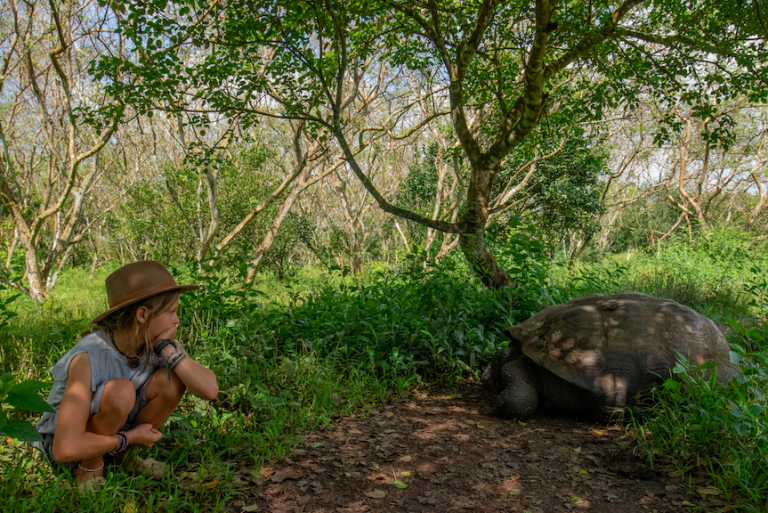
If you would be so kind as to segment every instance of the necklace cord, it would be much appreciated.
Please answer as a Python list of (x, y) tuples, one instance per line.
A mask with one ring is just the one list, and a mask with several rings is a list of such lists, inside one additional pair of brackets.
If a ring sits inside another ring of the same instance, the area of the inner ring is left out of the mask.
[(114, 338), (114, 334), (113, 330), (109, 330), (108, 334), (111, 343), (116, 350), (123, 356), (128, 360), (128, 364), (129, 368), (134, 368), (139, 367), (140, 361), (138, 356), (129, 356), (124, 352), (118, 348)]

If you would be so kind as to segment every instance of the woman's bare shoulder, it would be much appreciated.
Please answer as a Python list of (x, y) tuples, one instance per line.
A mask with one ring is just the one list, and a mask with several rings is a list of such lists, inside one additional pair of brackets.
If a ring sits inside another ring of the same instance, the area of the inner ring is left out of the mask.
[(91, 373), (90, 358), (88, 352), (84, 352), (73, 357), (70, 363), (67, 381), (68, 385), (73, 382), (80, 382), (87, 383), (90, 387), (91, 377)]

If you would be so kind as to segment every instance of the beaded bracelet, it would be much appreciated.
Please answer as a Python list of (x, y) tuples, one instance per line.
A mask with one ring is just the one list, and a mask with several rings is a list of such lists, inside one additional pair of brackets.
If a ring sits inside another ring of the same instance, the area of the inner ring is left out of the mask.
[(115, 436), (117, 437), (119, 442), (117, 446), (114, 450), (110, 451), (109, 454), (114, 456), (125, 451), (129, 445), (127, 435), (125, 431), (118, 431)]

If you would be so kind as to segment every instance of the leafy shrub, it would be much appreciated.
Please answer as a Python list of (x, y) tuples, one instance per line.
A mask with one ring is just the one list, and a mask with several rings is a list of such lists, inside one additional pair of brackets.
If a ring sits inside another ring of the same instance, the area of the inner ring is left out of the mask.
[[(768, 402), (763, 392), (768, 382), (768, 353), (745, 353), (742, 348), (736, 346), (737, 352), (732, 354), (732, 360), (741, 365), (742, 374), (727, 387), (716, 384), (716, 371), (712, 371), (713, 363), (693, 367), (682, 357), (673, 371), (677, 378), (668, 380), (653, 393), (653, 405), (643, 423), (635, 421), (641, 447), (645, 449), (651, 460), (671, 461), (680, 472), (686, 474), (696, 467), (703, 468), (731, 504), (739, 504), (748, 512), (765, 511), (768, 504)], [(703, 371), (711, 371), (708, 377)]]
[(7, 405), (18, 410), (34, 412), (54, 412), (48, 403), (35, 392), (47, 385), (38, 381), (24, 381), (20, 383), (15, 383), (15, 377), (10, 373), (4, 373), (0, 378), (0, 434), (24, 442), (42, 441), (42, 437), (29, 422), (19, 419), (9, 419), (5, 410)]
[(200, 332), (205, 344), (221, 347), (224, 353), (238, 354), (245, 351), (253, 357), (280, 361), (284, 356), (307, 353), (349, 364), (363, 362), (380, 373), (392, 376), (402, 375), (437, 376), (477, 370), (506, 340), (502, 332), (513, 320), (511, 291), (493, 291), (439, 269), (414, 280), (406, 280), (385, 271), (367, 282), (351, 279), (338, 272), (329, 273), (325, 285), (311, 291), (289, 290), (288, 306), (277, 303), (252, 286), (222, 277), (213, 266), (208, 274), (197, 277), (204, 284), (202, 293), (183, 297), (185, 310), (193, 312), (205, 325), (219, 327), (216, 331), (209, 329)]

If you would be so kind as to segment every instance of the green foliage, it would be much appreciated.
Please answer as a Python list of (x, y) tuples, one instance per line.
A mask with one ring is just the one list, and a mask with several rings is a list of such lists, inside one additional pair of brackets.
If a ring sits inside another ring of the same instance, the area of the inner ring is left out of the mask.
[(741, 366), (741, 375), (728, 386), (717, 385), (716, 380), (717, 372), (712, 363), (693, 367), (681, 354), (679, 363), (674, 369), (675, 379), (668, 379), (653, 395), (653, 404), (642, 422), (635, 420), (640, 446), (645, 449), (651, 461), (672, 462), (681, 473), (687, 474), (696, 467), (702, 467), (711, 478), (729, 503), (750, 512), (763, 512), (768, 505), (768, 405), (764, 392), (768, 379), (768, 352), (745, 353), (740, 346), (733, 346), (738, 351), (732, 354), (732, 361)]
[(487, 232), (486, 239), (500, 263), (515, 284), (513, 291), (523, 319), (545, 306), (546, 296), (543, 292), (548, 279), (550, 268), (549, 248), (547, 242), (542, 239), (542, 233), (533, 225), (526, 222), (518, 215), (507, 217), (507, 223), (503, 228), (498, 224), (491, 226)]
[(297, 252), (306, 245), (311, 244), (311, 237), (314, 230), (311, 220), (307, 217), (290, 211), (281, 224), (279, 235), (274, 241), (271, 248), (264, 258), (264, 267), (273, 270), (281, 281), (290, 275), (295, 275), (299, 267), (299, 258), (297, 258)]
[(752, 274), (745, 280), (744, 287), (744, 291), (750, 298), (749, 304), (754, 308), (756, 312), (764, 317), (768, 317), (768, 278), (759, 266), (753, 266), (750, 270)]
[(260, 358), (279, 359), (291, 353), (309, 353), (348, 365), (364, 361), (367, 367), (378, 373), (391, 376), (428, 376), (457, 375), (477, 369), (505, 340), (501, 331), (516, 312), (511, 311), (511, 290), (493, 292), (466, 282), (445, 269), (438, 269), (418, 279), (403, 279), (382, 271), (367, 282), (345, 278), (343, 274), (332, 270), (327, 278), (330, 283), (307, 292), (288, 286), (287, 293), (291, 308), (278, 307), (265, 301), (263, 293), (246, 284), (243, 273), (233, 283), (224, 278), (217, 268), (204, 266), (205, 274), (196, 278), (203, 283), (203, 293), (183, 297), (184, 307), (220, 327), (216, 346), (237, 347)]
[(15, 377), (10, 373), (4, 373), (0, 378), (0, 434), (23, 442), (42, 441), (42, 437), (29, 422), (19, 419), (8, 418), (7, 407), (19, 410), (34, 412), (53, 412), (53, 410), (43, 398), (35, 392), (47, 385), (38, 381), (25, 381), (15, 384)]
[(16, 316), (18, 314), (10, 309), (11, 304), (15, 302), (20, 296), (20, 294), (11, 293), (6, 295), (6, 297), (0, 297), (0, 334), (9, 330), (9, 320)]
[(547, 239), (557, 243), (566, 235), (578, 231), (589, 237), (599, 229), (598, 216), (605, 210), (602, 195), (604, 184), (606, 155), (599, 147), (599, 141), (588, 140), (583, 129), (570, 127), (571, 118), (560, 113), (552, 118), (552, 123), (557, 123), (559, 130), (554, 130), (548, 125), (532, 135), (502, 167), (495, 186), (495, 194), (504, 195), (502, 188), (519, 185), (524, 175), (532, 168), (524, 166), (536, 159), (544, 159), (535, 163), (535, 171), (525, 186), (514, 197), (518, 204), (513, 211), (546, 234)]
[[(768, 405), (764, 392), (768, 379), (768, 326), (764, 317), (755, 326), (747, 327), (738, 322), (729, 322), (735, 333), (731, 340), (731, 362), (741, 370), (735, 379), (725, 387), (716, 383), (717, 370), (712, 362), (695, 367), (681, 355), (674, 370), (675, 379), (669, 379), (653, 393), (648, 410), (641, 420), (632, 420), (639, 435), (639, 445), (647, 454), (651, 462), (672, 463), (682, 474), (687, 474), (699, 466), (708, 474), (729, 503), (749, 512), (763, 512), (768, 504)], [(740, 299), (741, 303), (760, 304), (764, 297), (765, 277), (757, 273), (745, 280), (744, 289), (747, 300)], [(731, 311), (730, 318), (744, 313), (737, 308)]]
[[(282, 167), (273, 160), (279, 149), (276, 143), (273, 148), (249, 142), (231, 149), (235, 157), (211, 161), (193, 151), (189, 153), (184, 165), (176, 168), (169, 161), (162, 164), (156, 176), (139, 180), (127, 187), (127, 201), (122, 210), (130, 214), (123, 219), (110, 218), (110, 231), (122, 233), (122, 242), (131, 249), (135, 258), (153, 258), (164, 262), (177, 261), (194, 261), (201, 238), (211, 219), (210, 206), (205, 188), (200, 185), (208, 180), (204, 175), (207, 166), (217, 166), (217, 204), (219, 219), (219, 234), (226, 234), (236, 226), (278, 186), (283, 177)], [(268, 230), (277, 208), (277, 202), (270, 205), (240, 233), (237, 240), (257, 247)], [(268, 260), (268, 266), (276, 262), (275, 269), (279, 271), (287, 257), (286, 250), (295, 251), (298, 237), (295, 232), (301, 223), (288, 218), (281, 228), (289, 234), (277, 240), (274, 249), (279, 255), (275, 260)]]

